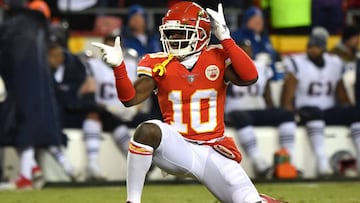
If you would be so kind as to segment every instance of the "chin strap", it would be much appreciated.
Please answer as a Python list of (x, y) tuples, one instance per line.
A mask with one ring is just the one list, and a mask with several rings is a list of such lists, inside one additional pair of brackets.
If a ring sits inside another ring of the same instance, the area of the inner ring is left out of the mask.
[(166, 67), (171, 60), (172, 60), (174, 56), (170, 54), (169, 54), (167, 59), (165, 60), (161, 63), (155, 64), (154, 69), (153, 67), (153, 71), (155, 74), (157, 71), (159, 76), (163, 76), (166, 72)]

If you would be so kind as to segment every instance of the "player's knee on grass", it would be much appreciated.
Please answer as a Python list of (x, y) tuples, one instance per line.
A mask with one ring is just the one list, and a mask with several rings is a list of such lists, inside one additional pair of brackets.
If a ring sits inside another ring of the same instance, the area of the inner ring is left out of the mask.
[(134, 135), (134, 141), (135, 141), (142, 144), (148, 145), (154, 148), (155, 149), (159, 146), (161, 139), (161, 132), (160, 128), (156, 124), (150, 123), (141, 123), (136, 129)]

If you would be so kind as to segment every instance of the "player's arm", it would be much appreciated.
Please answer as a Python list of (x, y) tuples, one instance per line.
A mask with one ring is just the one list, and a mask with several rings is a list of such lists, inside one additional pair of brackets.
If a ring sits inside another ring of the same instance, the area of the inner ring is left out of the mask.
[(265, 90), (263, 96), (266, 103), (267, 108), (271, 108), (275, 106), (274, 105), (272, 98), (272, 94), (271, 89), (270, 82), (268, 81), (265, 86)]
[(287, 73), (284, 79), (284, 82), (281, 94), (281, 105), (283, 108), (287, 110), (292, 111), (294, 110), (294, 106), (293, 102), (294, 100), (296, 87), (298, 83), (297, 79), (296, 78), (292, 73)]
[(245, 86), (250, 85), (256, 82), (258, 78), (256, 75), (256, 78), (249, 80), (245, 80), (240, 77), (236, 71), (235, 71), (233, 66), (230, 66), (226, 68), (225, 73), (225, 80), (228, 81), (229, 81), (234, 84), (240, 86)]
[(215, 35), (221, 43), (226, 53), (230, 59), (233, 67), (228, 67), (225, 73), (226, 80), (230, 81), (236, 85), (247, 85), (252, 84), (257, 81), (258, 75), (257, 70), (252, 60), (235, 42), (230, 36), (230, 32), (226, 24), (223, 12), (222, 4), (220, 3), (218, 6), (218, 12), (208, 8), (206, 9), (212, 18), (213, 19), (213, 23)]
[(135, 95), (131, 100), (127, 101), (122, 101), (123, 104), (128, 107), (131, 106), (133, 106), (143, 102), (144, 101), (152, 94), (155, 87), (155, 81), (150, 77), (142, 75), (134, 82)]
[(120, 44), (120, 37), (116, 37), (114, 47), (109, 46), (101, 43), (94, 42), (91, 44), (101, 49), (102, 54), (102, 58), (107, 64), (113, 68), (114, 76), (115, 76), (116, 88), (119, 100), (126, 106), (128, 107), (136, 105), (142, 102), (148, 98), (152, 92), (155, 87), (155, 83), (152, 78), (144, 76), (141, 77), (135, 81), (134, 86), (128, 77), (123, 57), (122, 50)]
[(347, 105), (351, 104), (350, 100), (348, 96), (345, 88), (344, 82), (345, 81), (341, 80), (337, 83), (336, 90), (335, 89), (336, 93), (336, 97), (337, 101), (341, 104)]

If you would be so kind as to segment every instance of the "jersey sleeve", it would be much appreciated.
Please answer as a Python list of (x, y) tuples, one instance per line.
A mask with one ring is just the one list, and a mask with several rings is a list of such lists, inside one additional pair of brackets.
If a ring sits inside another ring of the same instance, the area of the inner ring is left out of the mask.
[(168, 55), (166, 53), (162, 52), (157, 52), (159, 53), (146, 54), (139, 62), (137, 69), (137, 73), (140, 77), (140, 75), (145, 75), (151, 77), (153, 77), (153, 69), (155, 66), (155, 64), (161, 63), (168, 58)]
[(139, 61), (137, 69), (137, 73), (140, 77), (140, 75), (145, 75), (151, 77), (152, 77), (152, 68), (153, 66), (151, 60), (150, 54), (145, 55), (140, 61)]
[(297, 73), (297, 65), (295, 59), (294, 60), (293, 56), (288, 56), (286, 57), (285, 57), (283, 61), (286, 74), (287, 73), (291, 73), (295, 75), (296, 77)]

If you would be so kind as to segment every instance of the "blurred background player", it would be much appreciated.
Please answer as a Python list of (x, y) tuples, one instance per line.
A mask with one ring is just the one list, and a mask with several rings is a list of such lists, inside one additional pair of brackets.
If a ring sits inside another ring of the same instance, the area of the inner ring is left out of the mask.
[(218, 11), (207, 9), (214, 21), (214, 29), (216, 36), (223, 46), (209, 47), (211, 25), (208, 13), (198, 5), (192, 2), (183, 1), (173, 5), (168, 11), (159, 27), (165, 53), (156, 53), (145, 55), (139, 63), (137, 71), (140, 76), (133, 85), (127, 75), (119, 38), (117, 38), (114, 47), (98, 43), (92, 43), (103, 51), (103, 60), (113, 67), (116, 81), (116, 86), (119, 99), (128, 107), (141, 103), (146, 99), (157, 89), (157, 96), (165, 122), (158, 120), (152, 120), (144, 122), (137, 127), (129, 145), (127, 176), (127, 202), (140, 203), (146, 174), (153, 162), (167, 172), (173, 174), (195, 177), (207, 187), (217, 199), (223, 202), (262, 202), (261, 198), (253, 184), (240, 165), (241, 156), (232, 138), (224, 136), (224, 108), (226, 93), (226, 80), (238, 85), (249, 85), (256, 82), (258, 74), (252, 61), (235, 43), (231, 37), (224, 18), (222, 4), (218, 4)]
[[(353, 63), (355, 62), (357, 58), (357, 54), (359, 43), (359, 37), (360, 31), (357, 27), (353, 25), (348, 25), (350, 26), (345, 26), (343, 30), (340, 39), (340, 41), (328, 52), (338, 55), (346, 64), (349, 63)], [(353, 65), (352, 69), (354, 67), (354, 63)]]
[[(360, 73), (360, 61), (358, 52), (358, 48), (360, 40), (360, 32), (359, 28), (355, 25), (349, 25), (344, 27), (340, 40), (330, 52), (337, 55), (342, 59), (345, 66), (345, 72), (343, 75), (342, 81), (350, 101), (352, 105), (357, 106), (357, 108), (360, 108)], [(357, 151), (357, 168), (359, 172), (360, 170), (360, 133), (353, 132), (353, 138)]]
[(360, 130), (360, 115), (359, 110), (349, 105), (350, 103), (343, 85), (342, 76), (344, 69), (344, 65), (339, 57), (326, 53), (328, 34), (324, 28), (318, 27), (313, 29), (309, 39), (306, 52), (288, 57), (285, 62), (288, 73), (284, 83), (282, 98), (282, 104), (285, 109), (296, 111), (300, 117), (300, 123), (305, 125), (310, 139), (311, 144), (317, 160), (317, 172), (319, 176), (328, 176), (332, 174), (329, 164), (329, 160), (325, 153), (324, 130), (326, 125), (350, 125), (351, 133), (352, 137), (356, 137)]
[[(272, 77), (273, 73), (271, 69), (265, 61), (256, 60), (254, 62), (259, 74), (259, 78), (256, 83), (245, 87), (241, 86), (229, 85), (227, 94), (227, 98), (225, 108), (226, 115), (225, 118), (226, 122), (229, 126), (234, 127), (237, 131), (236, 135), (239, 142), (243, 147), (251, 159), (257, 176), (262, 178), (270, 176), (271, 168), (269, 164), (262, 158), (256, 139), (254, 126), (278, 126), (280, 146), (285, 148), (290, 155), (292, 162), (294, 159), (294, 146), (296, 125), (294, 119), (294, 113), (280, 108), (275, 108), (273, 104), (269, 81)], [(252, 56), (252, 46), (250, 40), (243, 40), (237, 43), (251, 58)]]
[(136, 50), (139, 57), (143, 56), (147, 53), (152, 53), (161, 51), (161, 46), (159, 42), (159, 36), (147, 28), (146, 12), (142, 6), (138, 4), (133, 4), (135, 5), (130, 6), (127, 15), (127, 23), (121, 33), (122, 39), (122, 43), (124, 48), (131, 48)]
[[(145, 102), (144, 104), (127, 108), (120, 102), (117, 95), (114, 75), (111, 67), (98, 58), (91, 57), (86, 60), (89, 66), (90, 71), (96, 82), (96, 88), (95, 97), (97, 105), (97, 110), (88, 115), (83, 124), (83, 130), (87, 149), (88, 165), (87, 169), (88, 177), (92, 179), (103, 180), (106, 178), (106, 174), (102, 171), (98, 161), (101, 138), (101, 133), (104, 131), (112, 133), (114, 140), (122, 154), (127, 155), (128, 145), (130, 139), (129, 128), (134, 128), (143, 121), (148, 120), (155, 117), (147, 113), (150, 111), (149, 106), (149, 102)], [(124, 49), (124, 61), (126, 65), (128, 76), (131, 81), (135, 81), (137, 78), (136, 70), (138, 61), (138, 56), (136, 50), (132, 49)], [(114, 42), (115, 36), (109, 35), (104, 38), (103, 42), (107, 45), (114, 46)]]
[(30, 9), (26, 8), (27, 2), (19, 0), (13, 0), (6, 3), (6, 10), (4, 21), (0, 26), (0, 58), (1, 64), (0, 73), (3, 77), (8, 94), (6, 99), (0, 107), (0, 146), (15, 146), (18, 150), (20, 158), (20, 170), (19, 175), (15, 181), (8, 184), (1, 185), (5, 188), (19, 189), (38, 188), (42, 187), (44, 182), (41, 176), (41, 170), (35, 158), (35, 148), (63, 144), (61, 129), (57, 112), (56, 102), (48, 66), (47, 59), (46, 49), (48, 41), (48, 20), (42, 11), (35, 5)]
[(262, 11), (256, 7), (251, 7), (246, 9), (242, 18), (242, 23), (240, 27), (232, 32), (232, 35), (235, 41), (250, 40), (252, 47), (252, 53), (253, 59), (257, 60), (258, 57), (264, 56), (269, 60), (270, 65), (273, 72), (272, 77), (273, 80), (283, 79), (283, 70), (279, 70), (275, 65), (276, 61), (277, 63), (278, 54), (271, 44), (270, 38), (267, 32)]
[(338, 55), (342, 59), (345, 66), (345, 72), (343, 76), (344, 85), (348, 95), (351, 103), (355, 105), (356, 101), (355, 96), (355, 90), (356, 92), (355, 84), (357, 79), (356, 74), (358, 54), (359, 39), (360, 35), (360, 31), (357, 27), (353, 25), (348, 26), (344, 27), (340, 40), (330, 51), (330, 53)]
[[(81, 128), (86, 117), (95, 107), (95, 102), (94, 93), (96, 89), (96, 84), (94, 79), (87, 74), (85, 65), (81, 61), (79, 57), (71, 53), (57, 41), (53, 41), (48, 48), (48, 59), (53, 77), (54, 84), (56, 94), (57, 102), (59, 106), (59, 112), (61, 120), (61, 128)], [(48, 149), (60, 164), (66, 173), (68, 175), (73, 179), (77, 179), (80, 175), (78, 170), (74, 168), (63, 152), (63, 148), (58, 146), (52, 146)]]

